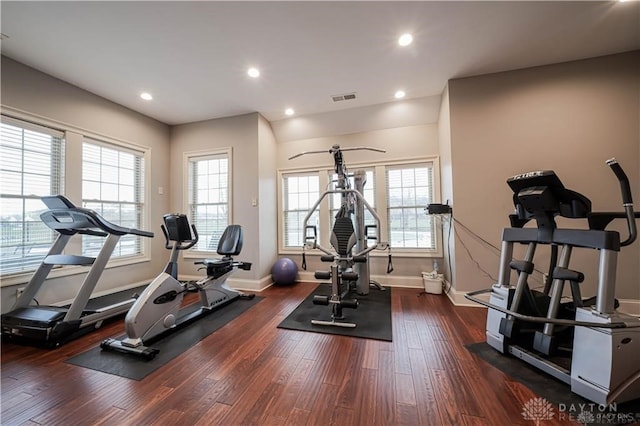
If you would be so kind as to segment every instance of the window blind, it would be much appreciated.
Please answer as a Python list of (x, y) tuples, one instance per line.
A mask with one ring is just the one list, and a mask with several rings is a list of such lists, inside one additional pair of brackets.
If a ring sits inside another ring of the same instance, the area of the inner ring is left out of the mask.
[[(284, 246), (288, 248), (300, 248), (304, 245), (305, 230), (303, 229), (304, 219), (310, 209), (320, 196), (319, 185), (319, 178), (317, 173), (312, 173), (290, 174), (283, 176), (283, 192), (284, 196), (283, 205), (283, 232)], [(320, 234), (318, 210), (309, 218), (308, 225), (314, 225)]]
[(199, 235), (199, 241), (194, 249), (201, 251), (216, 251), (220, 237), (230, 222), (230, 156), (228, 152), (199, 156), (189, 157), (188, 162), (189, 177), (188, 182), (189, 206), (188, 206), (191, 222), (195, 225)]
[[(94, 210), (110, 221), (121, 226), (140, 229), (144, 228), (144, 176), (145, 170), (144, 153), (89, 138), (84, 138), (82, 156), (82, 195), (84, 207)], [(113, 253), (112, 258), (138, 255), (142, 253), (142, 237), (133, 235), (124, 235), (120, 240)], [(96, 256), (104, 243), (104, 238), (84, 235), (83, 240), (83, 254), (90, 256)]]
[(64, 132), (2, 115), (0, 125), (0, 226), (1, 230), (0, 253), (0, 274), (4, 275), (35, 270), (47, 253), (56, 234), (40, 221), (40, 214), (47, 208), (40, 199), (43, 196), (63, 193), (64, 171)]
[(388, 166), (386, 170), (387, 201), (389, 240), (393, 248), (402, 248), (417, 249), (421, 248), (432, 249), (436, 248), (435, 232), (433, 226), (432, 218), (424, 213), (424, 209), (433, 199), (433, 168), (431, 164), (413, 164), (409, 165)]

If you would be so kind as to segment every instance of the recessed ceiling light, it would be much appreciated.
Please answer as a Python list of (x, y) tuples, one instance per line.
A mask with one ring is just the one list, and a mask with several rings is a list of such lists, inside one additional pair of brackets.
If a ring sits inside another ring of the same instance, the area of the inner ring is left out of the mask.
[(285, 114), (288, 116), (290, 116), (294, 114), (295, 112), (292, 108), (288, 108), (285, 110)]
[(141, 98), (148, 101), (153, 99), (152, 95), (146, 92), (144, 92), (140, 94), (140, 96)]
[(401, 46), (407, 46), (412, 43), (413, 39), (413, 37), (411, 34), (407, 33), (404, 33), (398, 40), (398, 44)]
[(396, 99), (400, 99), (405, 97), (405, 92), (401, 90), (399, 90), (395, 92), (394, 96)]
[(255, 78), (259, 77), (260, 75), (260, 71), (256, 68), (253, 67), (248, 69), (247, 73), (250, 77)]

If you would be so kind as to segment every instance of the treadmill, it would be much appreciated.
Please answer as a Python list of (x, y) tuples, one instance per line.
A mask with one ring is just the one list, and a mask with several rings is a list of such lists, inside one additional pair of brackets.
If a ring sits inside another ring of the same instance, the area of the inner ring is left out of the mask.
[[(108, 221), (92, 210), (75, 206), (71, 201), (61, 195), (41, 197), (48, 210), (40, 215), (41, 220), (58, 235), (49, 251), (10, 311), (0, 317), (2, 335), (11, 340), (38, 346), (55, 347), (101, 326), (104, 320), (127, 312), (135, 300), (132, 295), (121, 301), (105, 306), (97, 306), (90, 298), (118, 242), (122, 236), (131, 234), (150, 238), (155, 235), (151, 232), (118, 226)], [(49, 274), (55, 266), (72, 265), (88, 266), (89, 269), (71, 305), (62, 307), (54, 306), (34, 306), (30, 304), (44, 284)], [(107, 237), (97, 257), (63, 254), (64, 248), (75, 235), (87, 235)]]

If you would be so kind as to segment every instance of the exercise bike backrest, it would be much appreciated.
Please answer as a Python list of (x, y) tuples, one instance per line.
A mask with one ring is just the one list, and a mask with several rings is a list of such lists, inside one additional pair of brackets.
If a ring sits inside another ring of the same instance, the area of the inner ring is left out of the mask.
[(239, 225), (228, 225), (221, 237), (218, 244), (217, 253), (227, 258), (239, 255), (242, 249), (243, 243), (243, 228)]

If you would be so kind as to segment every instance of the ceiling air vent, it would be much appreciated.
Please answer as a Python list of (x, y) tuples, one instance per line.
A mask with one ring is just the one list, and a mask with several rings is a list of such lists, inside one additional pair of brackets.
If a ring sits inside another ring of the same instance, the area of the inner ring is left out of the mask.
[(351, 93), (336, 95), (332, 95), (331, 97), (333, 101), (334, 102), (338, 102), (343, 101), (356, 99), (356, 93), (354, 92), (355, 93)]

